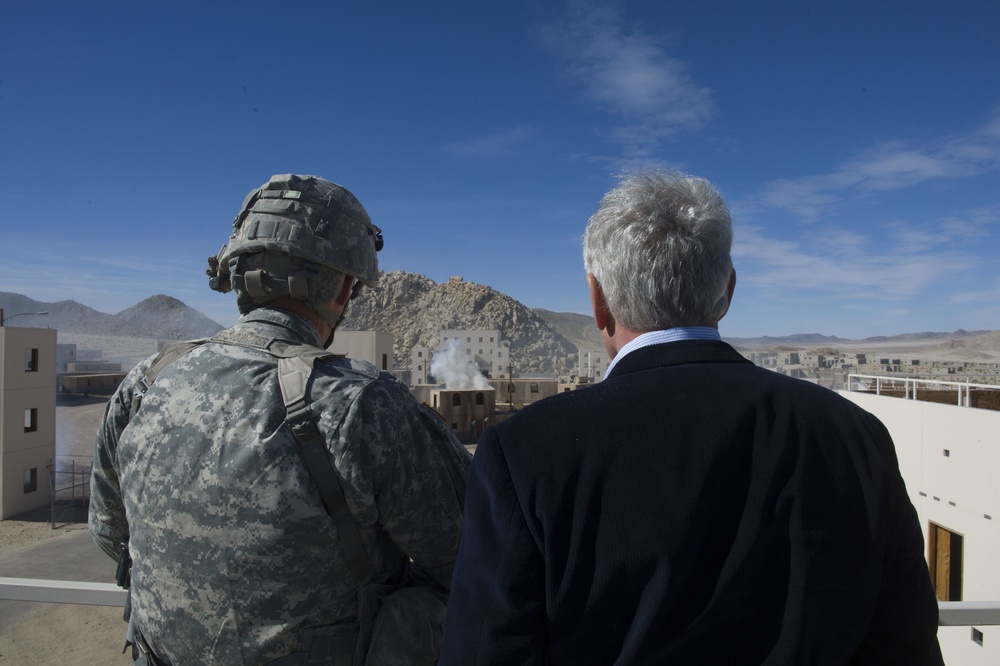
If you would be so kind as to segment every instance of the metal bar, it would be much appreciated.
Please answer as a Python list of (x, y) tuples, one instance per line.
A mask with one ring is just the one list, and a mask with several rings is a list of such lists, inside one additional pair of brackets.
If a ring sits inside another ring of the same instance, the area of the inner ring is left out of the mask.
[(107, 583), (49, 580), (0, 577), (0, 599), (86, 605), (124, 607), (127, 594), (125, 590), (112, 583)]
[[(0, 599), (55, 603), (123, 607), (128, 593), (114, 584), (108, 583), (32, 579), (0, 577)], [(939, 626), (991, 626), (1000, 625), (1000, 601), (967, 601), (963, 602), (939, 602)]]
[(939, 602), (939, 626), (1000, 625), (1000, 601), (969, 601), (965, 602)]

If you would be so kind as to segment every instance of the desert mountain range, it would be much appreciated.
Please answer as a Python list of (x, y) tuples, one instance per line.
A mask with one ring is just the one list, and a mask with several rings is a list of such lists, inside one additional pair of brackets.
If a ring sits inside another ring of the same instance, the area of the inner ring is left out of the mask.
[[(570, 373), (575, 369), (577, 349), (602, 350), (601, 338), (590, 316), (528, 308), (509, 296), (484, 285), (464, 281), (458, 276), (440, 284), (422, 275), (400, 271), (383, 272), (377, 288), (364, 290), (351, 304), (343, 328), (347, 330), (381, 330), (394, 334), (397, 367), (407, 367), (411, 348), (418, 345), (436, 349), (440, 329), (498, 329), (510, 344), (512, 362), (520, 373)], [(222, 328), (218, 323), (171, 296), (154, 295), (121, 312), (108, 315), (72, 300), (46, 303), (16, 293), (0, 292), (0, 306), (9, 316), (14, 313), (48, 311), (48, 316), (25, 315), (10, 324), (17, 326), (52, 327), (68, 335), (171, 340), (211, 336)], [(926, 332), (887, 337), (883, 336), (854, 340), (816, 334), (752, 338), (725, 338), (734, 346), (745, 349), (795, 349), (860, 350), (919, 353), (930, 358), (1000, 362), (1000, 331), (957, 331), (951, 332)]]

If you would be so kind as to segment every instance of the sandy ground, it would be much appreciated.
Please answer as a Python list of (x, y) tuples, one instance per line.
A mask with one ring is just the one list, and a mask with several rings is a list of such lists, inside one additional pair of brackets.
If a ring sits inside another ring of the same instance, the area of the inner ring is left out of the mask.
[[(120, 654), (124, 641), (125, 626), (121, 608), (0, 600), (0, 664), (60, 665), (65, 664), (99, 665), (104, 664), (131, 664), (133, 660)], [(112, 583), (113, 563), (92, 542), (84, 522), (73, 522), (52, 530), (47, 509), (0, 522), (0, 577), (41, 578), (38, 574), (29, 575), (42, 560), (53, 560), (52, 572), (43, 577), (60, 580), (87, 580)]]

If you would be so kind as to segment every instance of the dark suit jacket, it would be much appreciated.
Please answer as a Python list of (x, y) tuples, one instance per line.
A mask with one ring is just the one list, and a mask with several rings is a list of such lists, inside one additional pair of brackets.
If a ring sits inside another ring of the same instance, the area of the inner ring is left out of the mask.
[(455, 569), (440, 665), (535, 664), (942, 664), (937, 638), (937, 607), (923, 553), (922, 531), (900, 475), (892, 441), (881, 422), (830, 390), (755, 367), (724, 342), (682, 341), (644, 348), (628, 354), (602, 383), (540, 401), (483, 434), (471, 468), (459, 558)]

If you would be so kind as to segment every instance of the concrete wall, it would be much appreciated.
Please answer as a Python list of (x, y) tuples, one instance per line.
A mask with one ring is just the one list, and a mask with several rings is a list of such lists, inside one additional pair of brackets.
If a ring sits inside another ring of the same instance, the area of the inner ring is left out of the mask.
[[(55, 458), (56, 344), (57, 330), (47, 329), (0, 327), (0, 520), (49, 504), (50, 494), (49, 466)], [(25, 486), (30, 479), (32, 490)]]
[(334, 339), (329, 349), (338, 354), (344, 354), (350, 358), (368, 361), (381, 370), (391, 371), (394, 365), (393, 360), (393, 347), (394, 341), (391, 333), (374, 331), (353, 331), (341, 330), (336, 332)]
[[(843, 395), (882, 420), (893, 437), (903, 477), (927, 539), (931, 523), (939, 525), (963, 537), (962, 577), (962, 601), (1000, 601), (1000, 412), (852, 392), (840, 391)], [(972, 640), (972, 630), (968, 627), (942, 627), (939, 634), (946, 663), (972, 666), (1000, 664), (1000, 626), (974, 626), (984, 637), (981, 645)]]

